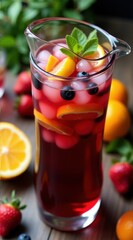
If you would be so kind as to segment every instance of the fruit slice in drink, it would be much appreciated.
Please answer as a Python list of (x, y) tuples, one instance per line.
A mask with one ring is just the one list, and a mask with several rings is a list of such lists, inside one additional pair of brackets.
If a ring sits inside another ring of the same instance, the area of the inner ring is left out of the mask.
[(103, 108), (98, 104), (94, 103), (90, 103), (82, 105), (78, 105), (75, 103), (69, 103), (71, 104), (62, 105), (62, 106), (58, 108), (57, 113), (57, 117), (58, 119), (71, 120), (89, 119), (94, 119), (100, 117), (103, 113)]
[(56, 66), (51, 72), (52, 74), (63, 77), (69, 77), (75, 70), (75, 65), (76, 65), (74, 60), (72, 58), (68, 57), (64, 58), (61, 62), (59, 62)]
[[(105, 54), (104, 48), (100, 45), (98, 43), (97, 51), (94, 53), (90, 55), (85, 56), (86, 59), (95, 59), (93, 60), (98, 59), (102, 58)], [(103, 66), (105, 63), (105, 59), (103, 58), (103, 59), (95, 61), (92, 61), (91, 63), (93, 67), (98, 67), (96, 68)]]
[(35, 109), (34, 110), (34, 114), (37, 120), (39, 121), (40, 125), (41, 125), (47, 129), (48, 129), (54, 132), (61, 134), (67, 135), (71, 135), (73, 132), (73, 131), (70, 127), (65, 125), (65, 124), (59, 122), (59, 121), (47, 119), (45, 116)]
[(56, 56), (50, 55), (48, 59), (47, 64), (45, 70), (48, 72), (52, 71), (53, 69), (59, 61), (58, 58), (54, 57)]

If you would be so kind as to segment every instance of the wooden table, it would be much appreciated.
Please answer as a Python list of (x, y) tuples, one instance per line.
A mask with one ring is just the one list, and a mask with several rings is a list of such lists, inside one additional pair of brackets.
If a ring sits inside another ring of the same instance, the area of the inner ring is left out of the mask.
[[(33, 153), (32, 162), (29, 168), (25, 173), (18, 177), (12, 180), (4, 181), (0, 181), (0, 198), (4, 195), (9, 194), (11, 190), (15, 189), (18, 196), (22, 197), (23, 203), (27, 203), (27, 208), (23, 212), (23, 217), (21, 226), (7, 239), (15, 240), (20, 232), (26, 232), (32, 236), (32, 240), (90, 240), (117, 240), (116, 236), (115, 231), (116, 222), (123, 213), (128, 210), (133, 209), (133, 198), (126, 199), (121, 196), (115, 191), (111, 182), (108, 176), (108, 171), (111, 164), (111, 160), (112, 156), (105, 154), (105, 150), (103, 149), (104, 182), (103, 186), (102, 195), (102, 202), (100, 210), (97, 218), (95, 222), (89, 227), (81, 231), (76, 232), (72, 233), (64, 233), (50, 228), (40, 221), (38, 214), (33, 185), (33, 178), (32, 174), (33, 170), (33, 165), (35, 153), (34, 152), (35, 147), (34, 128), (34, 121), (29, 119), (21, 119), (13, 108), (14, 97), (12, 89), (16, 79), (11, 73), (7, 73), (6, 86), (6, 94), (0, 102), (1, 111), (0, 114), (0, 121), (7, 121), (16, 124), (20, 128), (27, 134), (31, 141), (33, 149)], [(132, 33), (133, 25), (133, 21), (129, 21), (114, 19), (115, 20), (99, 18), (98, 24), (112, 34), (127, 41), (133, 47), (133, 37)], [(132, 92), (133, 86), (133, 63), (132, 65), (133, 54), (131, 54), (124, 58), (119, 59), (116, 63), (114, 72), (114, 76), (122, 80), (126, 85), (129, 91), (129, 107), (131, 111), (133, 110), (132, 106), (133, 102), (133, 96)]]

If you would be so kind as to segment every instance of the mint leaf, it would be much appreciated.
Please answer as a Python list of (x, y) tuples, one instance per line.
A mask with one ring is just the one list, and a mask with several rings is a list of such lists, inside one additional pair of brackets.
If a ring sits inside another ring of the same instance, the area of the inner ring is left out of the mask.
[(88, 39), (89, 41), (93, 39), (97, 39), (98, 41), (97, 32), (98, 31), (94, 30), (89, 34)]
[(73, 49), (73, 53), (74, 52), (80, 55), (80, 54), (82, 50), (82, 46), (78, 44), (76, 44)]
[(59, 49), (66, 55), (73, 58), (75, 54), (80, 56), (83, 57), (87, 55), (94, 54), (92, 53), (96, 52), (98, 45), (97, 31), (95, 30), (94, 30), (90, 33), (88, 37), (87, 37), (83, 31), (75, 27), (72, 31), (70, 35), (66, 35), (66, 44), (67, 44), (69, 48), (68, 50), (64, 50), (66, 49), (64, 48)]
[(83, 33), (84, 32), (79, 29), (75, 27), (72, 32), (71, 35), (71, 36), (75, 38), (80, 45), (80, 46), (84, 46), (87, 40), (87, 38), (85, 34)]
[(68, 46), (70, 49), (71, 50), (73, 51), (74, 50), (74, 46), (78, 44), (78, 42), (75, 38), (70, 35), (67, 35), (66, 38), (66, 42)]
[(98, 45), (97, 31), (95, 30), (94, 30), (89, 34), (88, 39), (84, 47), (83, 51), (83, 55), (81, 56), (84, 56), (92, 54), (96, 52)]
[(61, 48), (60, 51), (64, 54), (72, 58), (76, 57), (75, 56), (75, 54), (70, 50), (66, 48)]
[(93, 40), (88, 40), (85, 46), (84, 45), (83, 54), (82, 56), (84, 56), (92, 54), (96, 52), (98, 45), (98, 39), (91, 39)]

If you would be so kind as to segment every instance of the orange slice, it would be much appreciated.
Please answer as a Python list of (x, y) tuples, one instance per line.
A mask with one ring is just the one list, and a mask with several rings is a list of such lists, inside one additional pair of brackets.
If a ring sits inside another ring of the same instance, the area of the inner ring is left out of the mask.
[[(97, 59), (102, 58), (105, 54), (104, 48), (100, 45), (98, 43), (97, 51), (94, 53), (90, 55), (85, 56), (86, 60), (87, 58), (90, 59)], [(99, 67), (103, 65), (104, 65), (105, 61), (105, 59), (101, 59), (103, 60), (94, 61), (94, 63), (92, 60), (91, 64), (95, 67)]]
[(63, 77), (69, 77), (75, 70), (76, 63), (75, 62), (72, 58), (68, 57), (65, 58), (55, 66), (55, 67), (51, 72), (52, 74)]
[(64, 124), (59, 122), (55, 120), (52, 120), (48, 119), (41, 113), (35, 109), (34, 110), (34, 114), (36, 118), (40, 124), (41, 125), (46, 128), (57, 133), (67, 135), (72, 135), (73, 131), (72, 129)]
[(78, 105), (74, 103), (70, 104), (67, 104), (62, 106), (58, 108), (57, 113), (57, 118), (60, 119), (67, 120), (71, 120), (88, 119), (94, 119), (102, 115), (103, 113), (103, 109), (99, 104), (93, 103), (81, 105)]
[(29, 140), (27, 137), (24, 132), (23, 132), (13, 124), (5, 122), (1, 122), (0, 125), (0, 179), (10, 179), (15, 177), (23, 173), (28, 167), (31, 161), (31, 145)]
[(45, 70), (48, 72), (52, 71), (53, 69), (59, 61), (58, 58), (54, 57), (56, 56), (50, 55), (48, 59), (48, 60)]

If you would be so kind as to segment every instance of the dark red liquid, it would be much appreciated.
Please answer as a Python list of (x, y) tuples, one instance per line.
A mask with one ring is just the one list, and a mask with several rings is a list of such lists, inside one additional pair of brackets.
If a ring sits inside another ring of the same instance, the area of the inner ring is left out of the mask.
[(37, 196), (38, 201), (40, 208), (53, 214), (57, 216), (68, 217), (77, 216), (87, 211), (94, 206), (99, 199), (101, 190), (102, 182), (101, 152), (97, 151), (97, 144), (101, 144), (102, 140), (101, 132), (98, 140), (97, 135), (92, 135), (81, 137), (79, 143), (72, 148), (66, 150), (60, 149), (54, 144), (44, 142), (41, 137), (41, 126), (40, 128), (40, 156), (39, 169), (35, 177), (35, 185)]
[[(69, 81), (57, 81), (52, 80), (53, 85), (47, 86), (46, 82), (50, 80), (47, 75), (39, 72), (35, 67), (31, 65), (31, 70), (33, 79), (32, 90), (34, 102), (34, 106), (39, 115), (36, 115), (36, 152), (35, 175), (35, 186), (38, 204), (43, 216), (47, 212), (60, 217), (74, 217), (81, 215), (94, 207), (100, 198), (102, 183), (102, 166), (101, 161), (102, 141), (105, 117), (111, 81), (111, 73), (110, 68), (105, 70), (100, 76), (100, 79), (94, 79), (98, 77), (93, 77), (91, 81), (99, 80), (100, 82), (103, 78), (103, 83), (99, 83), (98, 90), (96, 94), (89, 93), (87, 88), (89, 79), (86, 81), (78, 81), (74, 84), (79, 84), (80, 90), (75, 89), (75, 95), (73, 99), (66, 100), (61, 97), (60, 91), (65, 85), (76, 87), (72, 85), (73, 79)], [(79, 111), (78, 119), (72, 117), (77, 108), (75, 107), (69, 117), (64, 120), (59, 117), (58, 113), (61, 107), (71, 104), (81, 108), (81, 112)], [(84, 106), (88, 106), (90, 107), (89, 111), (92, 113), (85, 118), (84, 111)], [(67, 127), (73, 130), (72, 135), (68, 130), (67, 134), (62, 132), (62, 123), (64, 131)], [(39, 117), (40, 115), (43, 117), (40, 121)], [(51, 49), (46, 46), (49, 51)], [(85, 88), (81, 88), (83, 84)], [(87, 134), (87, 129), (90, 129)], [(55, 99), (52, 98), (56, 95)], [(55, 130), (61, 130), (60, 132)]]

